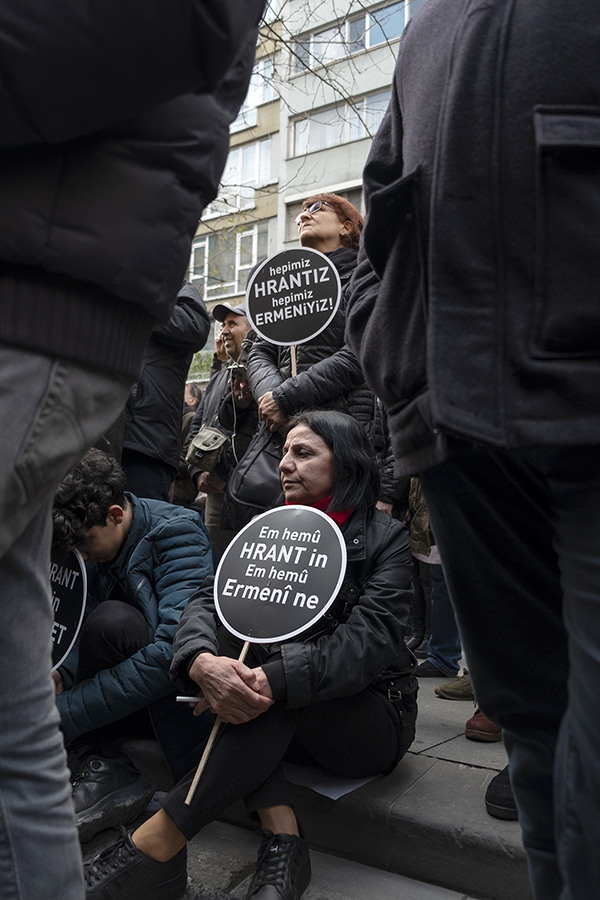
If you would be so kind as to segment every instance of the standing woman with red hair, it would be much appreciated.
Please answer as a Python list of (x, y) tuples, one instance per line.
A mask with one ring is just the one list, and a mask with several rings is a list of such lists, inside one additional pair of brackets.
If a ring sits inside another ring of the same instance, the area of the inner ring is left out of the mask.
[[(353, 352), (345, 342), (345, 307), (350, 279), (355, 268), (363, 218), (357, 208), (344, 198), (332, 193), (318, 193), (306, 199), (296, 220), (300, 244), (324, 253), (338, 270), (342, 287), (342, 300), (336, 316), (326, 329), (310, 341), (296, 347), (297, 374), (292, 376), (290, 347), (277, 346), (259, 338), (254, 344), (248, 360), (248, 376), (253, 395), (258, 403), (260, 417), (273, 432), (282, 428), (292, 416), (305, 409), (335, 409), (349, 414), (364, 426), (371, 440), (378, 429), (374, 421), (381, 421), (376, 399), (366, 385), (360, 365)], [(390, 490), (384, 480), (380, 504), (390, 504), (393, 498), (386, 495)], [(375, 439), (375, 450), (383, 449), (384, 440), (378, 448)]]

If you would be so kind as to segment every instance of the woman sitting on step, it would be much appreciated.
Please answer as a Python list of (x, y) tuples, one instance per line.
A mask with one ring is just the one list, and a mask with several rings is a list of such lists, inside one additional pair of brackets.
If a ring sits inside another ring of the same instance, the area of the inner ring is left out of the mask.
[(415, 660), (403, 642), (411, 601), (411, 549), (405, 526), (375, 508), (379, 489), (377, 467), (363, 428), (350, 416), (329, 410), (300, 413), (291, 420), (279, 469), (286, 503), (313, 506), (325, 512), (339, 525), (347, 546), (347, 567), (343, 584), (327, 616), (298, 638), (281, 645), (252, 645), (245, 664), (238, 661), (241, 643), (220, 625), (213, 603), (213, 579), (208, 579), (184, 612), (175, 642), (171, 674), (176, 684), (187, 693), (201, 689), (205, 699), (195, 705), (195, 716), (209, 709), (229, 724), (221, 730), (189, 807), (184, 802), (194, 774), (190, 772), (163, 800), (161, 810), (130, 835), (125, 834), (85, 868), (89, 900), (177, 900), (186, 890), (186, 843), (237, 799), (243, 798), (250, 816), (260, 821), (262, 839), (257, 868), (247, 894), (249, 900), (298, 900), (310, 881), (310, 856), (293, 810), (293, 793), (283, 774), (281, 761), (292, 754), (342, 777), (367, 777), (391, 772), (415, 738), (416, 698)]

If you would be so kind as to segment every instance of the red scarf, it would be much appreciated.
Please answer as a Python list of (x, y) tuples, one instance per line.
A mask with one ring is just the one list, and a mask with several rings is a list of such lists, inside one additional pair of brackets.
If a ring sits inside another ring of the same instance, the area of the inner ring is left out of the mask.
[[(354, 507), (344, 511), (329, 511), (327, 508), (331, 502), (333, 496), (331, 495), (313, 504), (306, 504), (323, 512), (327, 515), (340, 527), (350, 516), (354, 511)], [(286, 505), (291, 505), (286, 502)]]

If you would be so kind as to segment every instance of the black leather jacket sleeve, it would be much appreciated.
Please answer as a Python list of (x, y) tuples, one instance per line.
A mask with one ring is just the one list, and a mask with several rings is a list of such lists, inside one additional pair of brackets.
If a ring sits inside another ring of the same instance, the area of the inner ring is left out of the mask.
[(326, 359), (318, 361), (307, 370), (285, 381), (274, 392), (274, 398), (287, 417), (305, 408), (320, 408), (340, 396), (345, 395), (364, 383), (364, 377), (358, 361), (349, 346), (345, 345)]
[[(376, 511), (374, 518), (378, 520), (369, 529), (371, 547), (367, 549), (367, 562), (370, 572), (363, 585), (350, 588), (357, 591), (356, 603), (350, 596), (346, 602), (351, 608), (349, 615), (341, 614), (342, 620), (332, 633), (304, 643), (298, 642), (283, 645), (281, 649), (287, 689), (287, 705), (291, 708), (358, 693), (374, 681), (389, 667), (411, 669), (403, 639), (412, 597), (410, 543), (406, 529), (390, 517)], [(400, 657), (400, 666), (394, 665)], [(374, 546), (375, 531), (378, 538)]]
[[(414, 666), (403, 640), (412, 597), (410, 544), (407, 529), (391, 517), (375, 511), (368, 521), (366, 516), (356, 513), (349, 519), (344, 534), (348, 548), (349, 563), (343, 585), (327, 616), (318, 622), (307, 639), (269, 647), (269, 659), (262, 665), (273, 687), (275, 699), (285, 699), (289, 708), (309, 705), (318, 701), (357, 694), (389, 668), (406, 675), (412, 674)], [(200, 591), (192, 598), (182, 617), (175, 640), (171, 678), (181, 690), (194, 687), (187, 674), (194, 657), (203, 651), (218, 655), (217, 620), (212, 591), (213, 579), (207, 579)]]

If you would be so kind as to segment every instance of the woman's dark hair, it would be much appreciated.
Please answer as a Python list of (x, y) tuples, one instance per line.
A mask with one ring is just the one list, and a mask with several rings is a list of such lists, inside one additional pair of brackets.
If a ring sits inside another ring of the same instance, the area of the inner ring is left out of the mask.
[(91, 448), (59, 486), (55, 495), (53, 508), (54, 546), (61, 550), (67, 551), (79, 546), (83, 543), (90, 528), (96, 525), (106, 525), (109, 508), (114, 505), (125, 507), (127, 503), (124, 493), (126, 480), (123, 470), (113, 457), (96, 448)]
[(299, 425), (306, 425), (325, 442), (333, 453), (336, 476), (329, 511), (343, 511), (352, 507), (371, 510), (379, 499), (380, 480), (375, 456), (363, 427), (349, 415), (336, 411), (315, 410), (302, 412), (291, 418), (287, 425), (287, 433)]
[(358, 251), (360, 238), (364, 223), (362, 215), (354, 205), (344, 198), (338, 195), (331, 193), (318, 193), (304, 200), (302, 206), (303, 209), (308, 209), (312, 203), (318, 200), (322, 200), (334, 209), (339, 218), (342, 223), (349, 221), (352, 227), (349, 233), (340, 236), (340, 241), (342, 245)]

